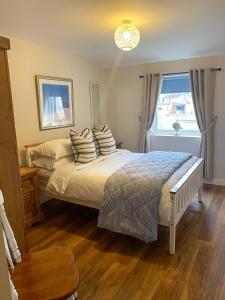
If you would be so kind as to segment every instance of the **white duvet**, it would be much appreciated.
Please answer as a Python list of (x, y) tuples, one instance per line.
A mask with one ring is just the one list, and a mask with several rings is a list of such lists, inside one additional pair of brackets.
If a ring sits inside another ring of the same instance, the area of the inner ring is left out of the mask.
[[(104, 197), (104, 185), (109, 176), (125, 164), (137, 158), (142, 154), (138, 153), (133, 153), (127, 150), (122, 149), (108, 156), (100, 156), (95, 161), (82, 165), (75, 166), (74, 162), (65, 165), (60, 167), (55, 171), (53, 173), (50, 178), (46, 189), (49, 193), (72, 199), (78, 199), (84, 201), (93, 202), (93, 206), (98, 207), (102, 205)], [(175, 184), (190, 168), (197, 160), (197, 157), (192, 157), (179, 168), (163, 186), (159, 210), (159, 217), (168, 221), (169, 221), (170, 217), (171, 208), (169, 191)]]

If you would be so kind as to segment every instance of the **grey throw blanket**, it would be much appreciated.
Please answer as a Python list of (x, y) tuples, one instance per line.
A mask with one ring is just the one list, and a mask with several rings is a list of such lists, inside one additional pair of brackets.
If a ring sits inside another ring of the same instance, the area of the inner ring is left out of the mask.
[(158, 210), (162, 192), (162, 186), (177, 169), (186, 161), (191, 157), (191, 154), (178, 152), (169, 152), (156, 151), (141, 155), (141, 157), (130, 162), (119, 169), (110, 176), (105, 185), (103, 206), (100, 208), (98, 220), (98, 227), (105, 228), (117, 232), (135, 237), (144, 241), (149, 242), (157, 239), (158, 217)]

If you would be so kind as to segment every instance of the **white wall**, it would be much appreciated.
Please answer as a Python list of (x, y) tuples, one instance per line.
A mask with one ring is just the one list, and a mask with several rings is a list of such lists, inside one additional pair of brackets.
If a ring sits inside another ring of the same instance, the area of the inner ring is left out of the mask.
[[(107, 119), (112, 128), (114, 134), (117, 140), (123, 142), (125, 147), (133, 151), (137, 151), (139, 142), (140, 132), (140, 123), (138, 117), (141, 113), (142, 109), (143, 89), (143, 80), (138, 78), (140, 74), (161, 72), (160, 73), (180, 72), (187, 71), (191, 68), (210, 67), (220, 67), (225, 68), (225, 56), (217, 56), (213, 57), (210, 57), (194, 59), (163, 62), (154, 63), (115, 68), (105, 70), (106, 78), (106, 101), (104, 104), (104, 111)], [(224, 157), (225, 151), (225, 134), (224, 130), (225, 126), (225, 72), (218, 72), (217, 77), (215, 99), (215, 114), (218, 115), (218, 120), (215, 131), (215, 139), (214, 148), (215, 152), (214, 159), (214, 178), (216, 183), (225, 183), (225, 161)]]
[[(70, 52), (48, 47), (16, 38), (11, 38), (11, 49), (8, 53), (15, 120), (18, 145), (22, 165), (24, 162), (24, 145), (67, 136), (70, 128), (65, 128), (39, 131), (37, 102), (34, 76), (38, 74), (50, 76), (70, 78), (74, 80), (75, 127), (78, 131), (91, 125), (89, 83), (91, 81), (99, 81), (101, 86), (101, 94), (103, 117), (103, 122), (107, 121), (111, 126), (117, 140), (123, 142), (125, 147), (133, 151), (137, 151), (138, 149), (140, 134), (140, 123), (138, 117), (141, 113), (142, 108), (143, 90), (143, 80), (139, 79), (139, 75), (149, 72), (156, 72), (165, 73), (186, 71), (192, 68), (207, 67), (212, 66), (225, 68), (225, 56), (219, 56), (196, 59), (174, 61), (145, 64), (125, 67), (106, 69), (105, 72), (99, 67)], [(217, 76), (215, 102), (215, 112), (218, 116), (218, 120), (215, 132), (215, 160), (214, 177), (216, 182), (225, 183), (225, 161), (223, 158), (225, 150), (225, 139), (224, 135), (225, 119), (225, 72), (218, 72)]]
[(40, 142), (56, 138), (68, 137), (70, 127), (64, 128), (41, 131), (39, 129), (37, 102), (35, 82), (35, 75), (42, 75), (67, 78), (73, 79), (74, 89), (75, 128), (78, 131), (91, 126), (90, 102), (89, 85), (89, 81), (99, 81), (103, 95), (104, 83), (104, 73), (103, 69), (81, 58), (70, 52), (66, 52), (58, 49), (46, 47), (42, 45), (16, 38), (10, 38), (11, 44), (11, 49), (8, 53), (9, 65), (14, 111), (17, 139), (22, 165), (25, 161), (24, 156), (24, 145)]
[(164, 136), (155, 135), (151, 136), (151, 150), (170, 151), (174, 151), (187, 152), (192, 154), (196, 156), (199, 156), (199, 152), (200, 148), (201, 140), (199, 137), (192, 137), (168, 136)]

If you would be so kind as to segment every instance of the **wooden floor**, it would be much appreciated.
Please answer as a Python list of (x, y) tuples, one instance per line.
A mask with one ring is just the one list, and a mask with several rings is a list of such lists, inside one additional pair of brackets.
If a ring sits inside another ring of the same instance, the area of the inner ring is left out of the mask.
[(61, 202), (56, 200), (51, 200), (44, 205), (46, 217), (45, 221), (32, 227), (27, 234), (29, 249), (33, 251), (61, 243), (72, 250), (76, 258), (80, 274), (79, 299), (94, 299), (103, 300), (114, 299), (121, 300), (136, 299), (140, 300), (151, 299), (167, 300), (176, 299), (207, 300), (218, 299), (225, 300), (225, 187), (209, 186), (204, 187), (203, 199), (204, 203), (193, 202), (178, 225), (177, 236), (177, 250), (174, 256), (168, 255), (168, 230), (160, 227), (158, 241), (147, 244), (132, 238), (96, 228), (97, 214), (96, 210)]

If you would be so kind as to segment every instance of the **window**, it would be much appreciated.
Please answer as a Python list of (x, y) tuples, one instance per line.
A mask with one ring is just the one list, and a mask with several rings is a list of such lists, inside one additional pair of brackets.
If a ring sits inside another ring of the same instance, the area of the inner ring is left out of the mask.
[[(200, 136), (200, 132), (197, 123), (193, 104), (191, 91), (189, 79), (189, 74), (183, 73), (185, 74), (173, 75), (167, 75), (163, 76), (162, 81), (162, 85), (160, 94), (157, 105), (156, 110), (155, 116), (152, 128), (153, 133), (161, 135), (175, 135), (196, 136)], [(173, 127), (179, 127), (180, 124), (181, 129), (177, 131)]]

